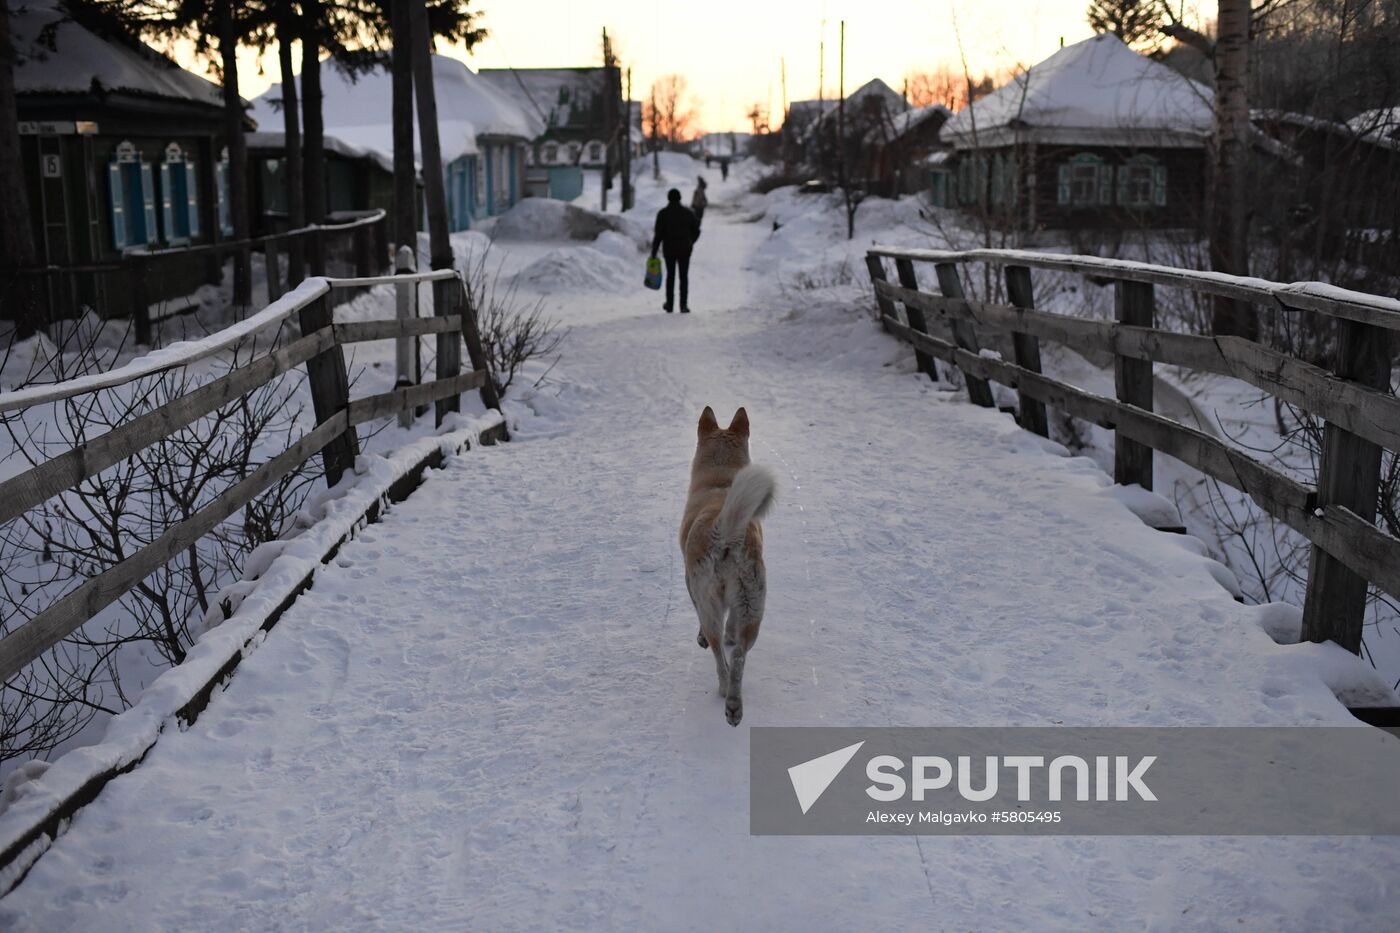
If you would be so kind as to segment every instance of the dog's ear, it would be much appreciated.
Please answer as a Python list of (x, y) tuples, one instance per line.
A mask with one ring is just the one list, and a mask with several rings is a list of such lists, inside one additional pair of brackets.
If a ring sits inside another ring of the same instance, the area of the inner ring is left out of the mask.
[(706, 406), (700, 417), (698, 425), (698, 434), (701, 439), (719, 430), (717, 420), (711, 407)]
[(727, 430), (747, 438), (749, 434), (749, 421), (745, 408), (740, 407), (735, 414)]

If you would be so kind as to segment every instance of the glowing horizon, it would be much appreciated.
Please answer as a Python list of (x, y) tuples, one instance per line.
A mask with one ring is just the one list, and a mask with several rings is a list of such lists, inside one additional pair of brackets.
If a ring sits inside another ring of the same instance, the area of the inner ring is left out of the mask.
[[(498, 4), (488, 1), (482, 8), (482, 22), (491, 34), (470, 53), (440, 44), (439, 52), (462, 59), (472, 68), (600, 66), (602, 29), (606, 26), (624, 68), (632, 67), (632, 99), (645, 100), (653, 80), (670, 73), (683, 74), (697, 106), (697, 131), (744, 131), (752, 128), (746, 114), (755, 102), (772, 110), (774, 126), (781, 121), (782, 95), (780, 61), (786, 60), (788, 101), (818, 97), (819, 43), (825, 37), (824, 98), (837, 97), (840, 19), (846, 19), (846, 94), (877, 76), (899, 92), (906, 73), (948, 66), (961, 73), (964, 54), (973, 75), (1033, 64), (1065, 44), (1090, 36), (1082, 0), (1015, 0), (993, 5), (954, 0), (939, 7), (921, 7), (906, 0), (830, 0), (816, 5), (783, 0), (755, 5), (718, 0), (705, 10), (627, 0), (597, 0), (584, 11), (561, 0), (520, 0)], [(239, 89), (245, 98), (255, 97), (280, 80), (275, 48), (259, 62), (252, 50), (240, 50)], [(186, 45), (175, 50), (181, 63), (199, 70)], [(539, 23), (582, 23), (586, 25), (541, 29)]]

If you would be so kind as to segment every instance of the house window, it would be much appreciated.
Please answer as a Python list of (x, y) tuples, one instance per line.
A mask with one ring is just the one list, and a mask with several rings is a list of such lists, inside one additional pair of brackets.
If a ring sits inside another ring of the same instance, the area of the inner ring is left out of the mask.
[(575, 165), (579, 163), (581, 148), (580, 143), (572, 142), (566, 146), (567, 159), (567, 163), (571, 165)]
[(1166, 205), (1166, 167), (1150, 156), (1138, 155), (1130, 158), (1117, 169), (1117, 201), (1120, 206), (1132, 208), (1145, 208)]
[(601, 143), (595, 141), (588, 144), (588, 160), (593, 163), (603, 162), (603, 148)]
[(965, 206), (978, 205), (982, 203), (987, 190), (988, 174), (988, 160), (986, 155), (978, 153), (959, 158), (957, 169), (957, 195), (959, 203)]
[(1058, 204), (1076, 207), (1108, 205), (1113, 204), (1112, 191), (1113, 168), (1105, 165), (1101, 157), (1088, 153), (1079, 153), (1058, 167)]
[(486, 159), (486, 149), (474, 156), (475, 168), (475, 200), (478, 208), (484, 208), (486, 204), (486, 180), (487, 180), (485, 163)]
[(157, 238), (154, 179), (151, 166), (145, 162), (144, 157), (130, 141), (123, 141), (116, 148), (108, 168), (108, 201), (114, 248), (121, 250), (152, 244)]
[(1017, 200), (1017, 169), (1015, 159), (1003, 152), (993, 158), (991, 168), (991, 204), (996, 205), (1014, 205)]
[(553, 164), (558, 161), (559, 153), (559, 147), (557, 143), (550, 142), (545, 145), (544, 150), (543, 161), (547, 164)]
[(199, 235), (196, 165), (187, 157), (179, 145), (173, 142), (166, 147), (160, 169), (162, 212), (164, 238), (167, 242), (178, 243), (188, 242)]
[(508, 181), (509, 149), (504, 146), (496, 146), (493, 154), (492, 165), (493, 184), (492, 189), (492, 199), (494, 207), (498, 211), (502, 210), (508, 205)]

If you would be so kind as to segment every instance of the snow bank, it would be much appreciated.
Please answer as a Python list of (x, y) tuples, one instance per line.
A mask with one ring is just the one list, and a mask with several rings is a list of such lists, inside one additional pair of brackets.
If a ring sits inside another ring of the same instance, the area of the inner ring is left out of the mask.
[(640, 261), (626, 262), (617, 256), (589, 247), (564, 247), (550, 252), (532, 263), (516, 275), (516, 282), (542, 294), (566, 291), (591, 291), (614, 292), (623, 289), (635, 278), (639, 284), (644, 271)]
[(612, 232), (631, 238), (640, 245), (647, 242), (645, 225), (633, 217), (605, 214), (558, 200), (542, 198), (528, 198), (521, 201), (497, 219), (491, 230), (491, 239), (500, 240), (540, 241), (573, 240), (592, 241), (605, 232)]

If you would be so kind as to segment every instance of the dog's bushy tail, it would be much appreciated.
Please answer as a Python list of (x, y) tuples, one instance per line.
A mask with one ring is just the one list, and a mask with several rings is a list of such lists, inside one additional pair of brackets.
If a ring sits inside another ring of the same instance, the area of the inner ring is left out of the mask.
[(744, 539), (750, 522), (764, 517), (775, 500), (777, 485), (775, 477), (767, 468), (750, 463), (737, 473), (730, 487), (716, 525), (716, 534), (719, 546), (725, 548), (740, 544)]

